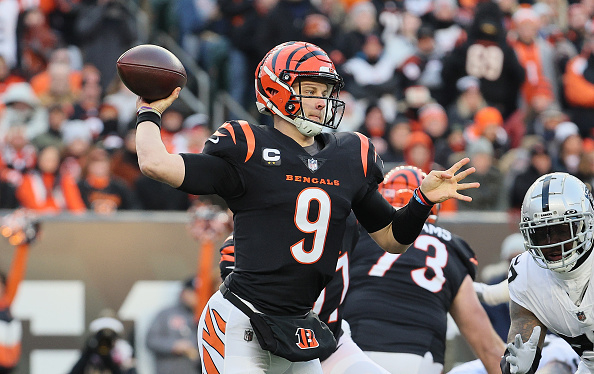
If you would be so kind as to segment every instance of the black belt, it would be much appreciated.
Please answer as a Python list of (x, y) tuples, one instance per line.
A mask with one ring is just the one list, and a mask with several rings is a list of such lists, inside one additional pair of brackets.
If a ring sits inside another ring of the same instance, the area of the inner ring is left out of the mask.
[(250, 318), (255, 312), (249, 307), (226, 286), (224, 281), (220, 286), (219, 289), (225, 299), (226, 299), (233, 305), (243, 312), (247, 316)]

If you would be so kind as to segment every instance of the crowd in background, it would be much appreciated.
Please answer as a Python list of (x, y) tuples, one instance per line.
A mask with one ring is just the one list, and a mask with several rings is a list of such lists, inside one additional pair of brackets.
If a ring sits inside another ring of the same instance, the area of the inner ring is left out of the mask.
[[(468, 192), (474, 201), (445, 204), (443, 211), (487, 210), (518, 211), (527, 188), (538, 176), (553, 171), (566, 171), (593, 185), (594, 173), (594, 1), (538, 0), (209, 0), (1, 0), (0, 5), (0, 185), (0, 208), (27, 207), (41, 212), (106, 213), (129, 209), (160, 210), (187, 210), (195, 198), (141, 175), (135, 152), (135, 95), (122, 85), (116, 73), (115, 61), (127, 48), (150, 41), (158, 33), (168, 34), (208, 73), (214, 90), (225, 90), (250, 113), (254, 113), (253, 73), (259, 60), (271, 47), (288, 40), (305, 40), (317, 44), (329, 53), (346, 83), (340, 97), (348, 104), (339, 131), (358, 131), (369, 137), (389, 169), (402, 162), (425, 170), (444, 169), (466, 155), (478, 171), (467, 178), (481, 183), (481, 188)], [(200, 152), (206, 139), (221, 123), (211, 123), (206, 113), (192, 113), (180, 99), (162, 115), (162, 136), (169, 152)]]

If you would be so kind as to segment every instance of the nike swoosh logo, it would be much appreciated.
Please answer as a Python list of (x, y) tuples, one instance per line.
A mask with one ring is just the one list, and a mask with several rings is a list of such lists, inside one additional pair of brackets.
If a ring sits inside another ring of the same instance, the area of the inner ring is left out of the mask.
[(215, 137), (217, 138), (209, 138), (206, 140), (213, 142), (211, 143), (217, 144), (219, 141), (220, 140), (219, 137)]

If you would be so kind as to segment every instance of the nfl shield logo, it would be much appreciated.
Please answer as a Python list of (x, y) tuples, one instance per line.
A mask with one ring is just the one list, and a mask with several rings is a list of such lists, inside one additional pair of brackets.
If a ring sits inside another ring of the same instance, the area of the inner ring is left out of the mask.
[(315, 172), (318, 168), (318, 163), (316, 159), (310, 158), (312, 159), (308, 159), (308, 161), (307, 165), (309, 169), (313, 172)]
[(253, 339), (253, 334), (254, 334), (252, 330), (248, 329), (244, 330), (244, 340), (247, 342), (251, 342)]
[(584, 322), (586, 319), (585, 313), (582, 311), (578, 312), (577, 311), (576, 315), (579, 321)]

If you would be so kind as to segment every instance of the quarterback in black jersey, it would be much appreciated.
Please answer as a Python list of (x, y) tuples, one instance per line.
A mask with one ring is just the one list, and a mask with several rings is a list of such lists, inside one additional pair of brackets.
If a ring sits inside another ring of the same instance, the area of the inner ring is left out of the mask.
[[(334, 274), (343, 238), (346, 220), (351, 210), (377, 243), (388, 252), (401, 253), (412, 243), (420, 231), (433, 204), (452, 198), (472, 201), (458, 191), (478, 187), (478, 183), (459, 183), (475, 169), (460, 170), (470, 159), (464, 159), (445, 171), (432, 171), (406, 206), (397, 211), (378, 193), (377, 185), (382, 179), (381, 162), (368, 138), (357, 133), (321, 133), (322, 127), (337, 128), (345, 105), (337, 96), (343, 83), (327, 54), (317, 46), (303, 42), (286, 42), (272, 49), (256, 68), (255, 83), (258, 109), (272, 115), (274, 126), (253, 125), (243, 121), (230, 121), (224, 124), (208, 139), (202, 154), (169, 154), (162, 142), (159, 131), (160, 115), (179, 95), (179, 87), (168, 98), (148, 103), (139, 98), (138, 105), (136, 143), (140, 169), (146, 175), (190, 194), (217, 194), (224, 199), (234, 215), (236, 266), (227, 278), (225, 294), (216, 292), (203, 311), (198, 330), (203, 372), (284, 373), (321, 373), (318, 359), (292, 362), (260, 347), (264, 341), (244, 332), (251, 329), (250, 318), (228, 299), (239, 298), (241, 305), (271, 316), (303, 316), (308, 313), (322, 290)], [(317, 342), (319, 336), (307, 341)]]
[[(352, 252), (359, 238), (358, 224), (353, 214), (350, 214), (347, 220), (343, 245), (336, 267), (335, 275), (321, 292), (313, 307), (314, 312), (318, 314), (321, 320), (330, 328), (337, 342), (337, 349), (328, 357), (321, 357), (323, 374), (346, 374), (354, 371), (369, 374), (390, 374), (384, 369), (371, 360), (353, 341), (350, 336), (350, 331), (342, 317), (342, 304), (348, 290), (349, 282), (349, 263)], [(234, 244), (233, 235), (230, 235), (225, 241), (220, 249), (221, 258), (219, 264), (221, 276), (223, 280), (231, 273), (235, 265)]]
[[(350, 285), (344, 306), (344, 317), (351, 327), (352, 337), (356, 344), (376, 362), (392, 373), (407, 374), (438, 374), (442, 372), (444, 362), (447, 320), (447, 313), (450, 312), (469, 344), (491, 373), (497, 373), (499, 369), (499, 360), (505, 348), (503, 342), (494, 330), (473, 289), (473, 281), (476, 271), (476, 260), (473, 251), (463, 239), (434, 224), (438, 206), (436, 205), (421, 233), (406, 252), (400, 255), (385, 252), (363, 231), (351, 258)], [(382, 194), (396, 207), (402, 207), (425, 176), (421, 170), (411, 166), (402, 166), (391, 170), (379, 187)]]

